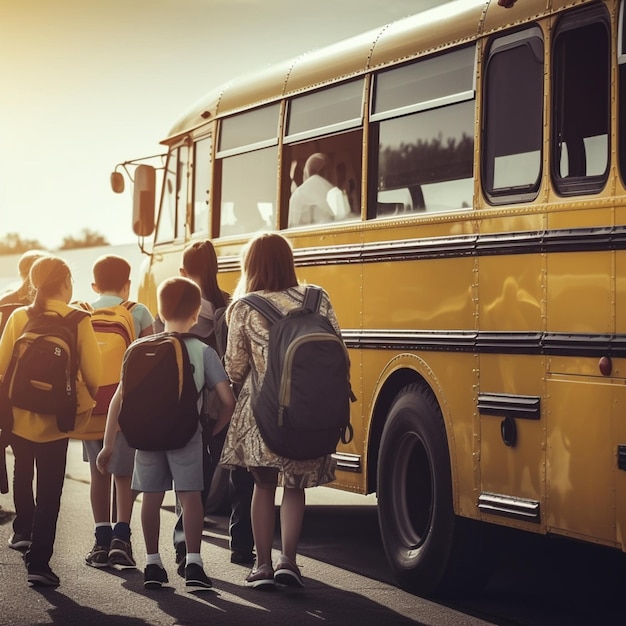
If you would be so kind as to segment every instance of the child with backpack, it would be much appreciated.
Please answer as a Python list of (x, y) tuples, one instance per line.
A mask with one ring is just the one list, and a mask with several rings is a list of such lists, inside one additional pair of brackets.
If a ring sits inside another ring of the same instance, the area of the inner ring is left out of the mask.
[[(225, 367), (233, 384), (242, 384), (219, 463), (228, 467), (245, 467), (251, 472), (255, 482), (252, 503), (252, 525), (257, 557), (256, 564), (245, 580), (246, 584), (254, 588), (269, 589), (277, 583), (304, 588), (304, 583), (296, 561), (296, 554), (305, 508), (305, 488), (326, 484), (334, 480), (336, 463), (330, 454), (311, 459), (297, 460), (276, 454), (268, 446), (260, 432), (253, 410), (253, 401), (262, 386), (268, 363), (270, 324), (263, 315), (247, 302), (243, 294), (258, 293), (283, 313), (302, 307), (306, 287), (299, 284), (296, 276), (292, 250), (288, 240), (276, 233), (262, 233), (252, 239), (242, 251), (242, 271), (235, 299), (227, 311), (229, 334), (225, 357)], [(284, 490), (280, 510), (282, 551), (274, 568), (272, 561), (272, 548), (275, 525), (275, 493), (279, 478)], [(328, 319), (338, 335), (339, 327), (327, 294), (322, 291), (319, 312)]]
[[(224, 347), (217, 339), (215, 314), (219, 311), (223, 312), (230, 300), (230, 295), (220, 289), (217, 279), (218, 269), (217, 255), (212, 243), (209, 239), (188, 244), (183, 251), (180, 274), (192, 280), (200, 287), (202, 296), (198, 322), (189, 331), (198, 336), (209, 345), (215, 348), (219, 356), (223, 357)], [(250, 515), (250, 509), (253, 484), (248, 472), (241, 468), (229, 472), (229, 496), (231, 503), (231, 512), (229, 526), (231, 563), (254, 563), (253, 542)], [(203, 465), (204, 487), (201, 501), (206, 502), (223, 444), (225, 428), (219, 436), (214, 436), (212, 431), (213, 423), (204, 423), (203, 428)], [(180, 575), (184, 574), (186, 550), (184, 535), (182, 513), (180, 513), (173, 531), (173, 542)], [(163, 323), (157, 316), (154, 329), (158, 332), (163, 331)], [(210, 395), (206, 394), (204, 399), (208, 407), (212, 404)], [(177, 512), (180, 510), (177, 502)]]
[[(107, 413), (110, 400), (119, 382), (123, 356), (126, 349), (136, 338), (151, 335), (153, 331), (153, 317), (144, 304), (129, 302), (131, 266), (126, 259), (115, 255), (105, 255), (94, 261), (92, 287), (99, 297), (89, 305), (83, 306), (91, 312), (91, 322), (98, 339), (103, 367), (103, 375), (89, 427), (89, 433), (83, 433), (83, 458), (90, 463), (90, 498), (95, 527), (95, 545), (85, 557), (86, 565), (99, 568), (115, 565), (126, 567), (135, 567), (130, 536), (130, 523), (134, 498), (131, 487), (135, 451), (129, 446), (122, 432), (116, 434), (113, 456), (109, 465), (109, 471), (103, 474), (96, 468), (96, 459), (102, 447)], [(112, 479), (115, 486), (115, 516), (111, 515)]]
[[(50, 255), (38, 259), (31, 267), (30, 278), (36, 293), (33, 305), (16, 309), (9, 318), (0, 341), (0, 373), (3, 377), (2, 393), (12, 408), (8, 417), (3, 410), (3, 419), (10, 418), (10, 442), (15, 456), (14, 495), (16, 514), (21, 526), (15, 530), (28, 546), (24, 558), (29, 583), (39, 586), (58, 586), (60, 581), (50, 567), (65, 472), (68, 442), (89, 418), (101, 377), (101, 366), (97, 341), (87, 313), (69, 306), (72, 296), (73, 286), (70, 268), (61, 258)], [(33, 462), (37, 469), (36, 495), (33, 499), (32, 484), (19, 475), (19, 468), (30, 468), (31, 476)], [(31, 402), (44, 402), (48, 406), (59, 403), (57, 414), (45, 413), (40, 409), (25, 407)], [(40, 368), (33, 375), (22, 371), (28, 362)], [(41, 383), (28, 390), (33, 381)], [(53, 397), (44, 397), (48, 388)], [(35, 355), (33, 362), (29, 360), (33, 350)], [(51, 363), (55, 358), (60, 363)]]
[[(0, 296), (0, 337), (12, 312), (17, 308), (31, 304), (34, 298), (35, 292), (30, 281), (30, 269), (36, 260), (47, 254), (39, 250), (29, 250), (21, 255), (18, 262), (18, 271), (21, 283), (16, 289), (5, 291)], [(2, 432), (0, 436), (0, 493), (8, 493), (8, 479), (6, 469), (6, 460), (5, 451), (9, 443), (8, 433)], [(8, 547), (22, 552), (29, 546), (30, 540), (24, 537), (20, 530), (22, 524), (20, 519), (16, 516), (13, 521), (14, 532), (8, 540)], [(14, 477), (16, 473), (21, 483), (32, 486), (34, 475), (34, 464), (26, 462), (25, 466), (14, 467)]]
[[(164, 323), (164, 333), (136, 341), (126, 352), (120, 384), (111, 402), (107, 419), (103, 449), (98, 456), (97, 464), (100, 471), (106, 471), (112, 454), (115, 433), (120, 425), (131, 443), (137, 447), (131, 488), (142, 492), (142, 524), (147, 554), (143, 585), (147, 588), (159, 588), (169, 580), (159, 553), (160, 511), (165, 491), (174, 487), (183, 510), (183, 521), (187, 551), (184, 572), (186, 586), (210, 588), (213, 584), (204, 571), (200, 550), (204, 515), (201, 493), (203, 487), (202, 464), (202, 435), (199, 415), (202, 387), (214, 388), (219, 401), (219, 410), (214, 429), (216, 433), (227, 427), (235, 402), (228, 378), (216, 352), (199, 339), (187, 333), (197, 323), (201, 305), (201, 290), (191, 279), (177, 276), (162, 282), (157, 291), (159, 314)], [(183, 382), (178, 405), (156, 416), (162, 406), (169, 405), (172, 396), (166, 394), (171, 382), (179, 390), (179, 376), (182, 372)], [(193, 420), (188, 405), (182, 413), (183, 397), (188, 397), (186, 374), (192, 377)], [(177, 371), (163, 379), (162, 374), (169, 371), (173, 352), (176, 356)], [(147, 390), (151, 390), (150, 398), (145, 397)]]

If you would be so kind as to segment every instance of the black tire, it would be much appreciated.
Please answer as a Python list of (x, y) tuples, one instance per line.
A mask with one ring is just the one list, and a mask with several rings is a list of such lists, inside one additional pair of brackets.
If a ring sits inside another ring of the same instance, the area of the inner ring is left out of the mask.
[(412, 384), (402, 389), (393, 403), (382, 435), (378, 469), (378, 511), (381, 534), (388, 561), (401, 587), (421, 595), (465, 591), (483, 584), (484, 576), (479, 580), (477, 563), (468, 559), (468, 550), (474, 554), (478, 544), (471, 545), (479, 525), (455, 516), (453, 509), (450, 457), (443, 417), (435, 397), (426, 385)]

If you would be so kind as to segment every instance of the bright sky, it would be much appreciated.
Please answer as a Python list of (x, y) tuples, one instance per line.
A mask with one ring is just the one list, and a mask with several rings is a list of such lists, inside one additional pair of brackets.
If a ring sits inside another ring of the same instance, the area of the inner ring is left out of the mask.
[(34, 239), (51, 248), (58, 247), (65, 236), (79, 236), (84, 227), (104, 235), (112, 245), (132, 242), (130, 193), (116, 195), (109, 188), (109, 174), (118, 162), (162, 152), (159, 142), (181, 114), (206, 92), (234, 77), (440, 4), (442, 0), (149, 0), (0, 0), (0, 238), (13, 231), (25, 239)]

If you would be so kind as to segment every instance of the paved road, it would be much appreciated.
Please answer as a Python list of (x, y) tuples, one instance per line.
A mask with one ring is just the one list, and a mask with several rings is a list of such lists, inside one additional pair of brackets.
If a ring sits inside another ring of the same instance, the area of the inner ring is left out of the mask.
[[(468, 616), (455, 609), (419, 598), (394, 587), (382, 552), (376, 522), (375, 499), (344, 495), (342, 504), (322, 504), (337, 498), (335, 490), (309, 490), (309, 505), (303, 530), (302, 553), (298, 560), (307, 584), (306, 590), (282, 590), (271, 593), (245, 588), (242, 582), (249, 569), (229, 562), (227, 519), (215, 516), (216, 525), (204, 530), (203, 555), (207, 572), (213, 580), (215, 590), (187, 592), (183, 580), (176, 576), (173, 550), (169, 538), (175, 520), (171, 497), (166, 499), (162, 517), (161, 551), (170, 579), (169, 587), (154, 591), (144, 590), (142, 570), (96, 570), (85, 565), (82, 559), (94, 541), (88, 491), (87, 468), (81, 460), (80, 444), (72, 441), (54, 556), (51, 565), (62, 581), (57, 590), (30, 588), (26, 582), (24, 565), (18, 553), (6, 547), (13, 507), (10, 494), (0, 496), (0, 505), (5, 514), (0, 530), (0, 624), (9, 626), (56, 624), (85, 626), (118, 625), (273, 624), (323, 624), (360, 625), (377, 624), (482, 625), (490, 622)], [(145, 563), (138, 508), (132, 524), (135, 553), (140, 567)], [(11, 473), (12, 459), (9, 452), (8, 462)], [(344, 505), (356, 501), (363, 506)]]
[[(308, 504), (298, 559), (307, 582), (306, 590), (281, 590), (271, 594), (243, 587), (243, 580), (249, 569), (229, 563), (227, 518), (213, 515), (216, 524), (205, 529), (202, 552), (206, 567), (216, 589), (189, 593), (176, 573), (170, 535), (174, 522), (173, 497), (167, 496), (162, 515), (161, 551), (171, 579), (169, 587), (154, 592), (143, 589), (142, 570), (98, 570), (87, 567), (82, 559), (94, 541), (88, 491), (88, 469), (81, 459), (80, 443), (72, 441), (55, 551), (52, 567), (62, 580), (58, 590), (37, 590), (27, 586), (24, 567), (18, 553), (5, 547), (11, 531), (11, 495), (0, 495), (0, 626), (48, 625), (113, 626), (121, 625), (272, 624), (364, 626), (392, 624), (534, 626), (575, 626), (624, 624), (623, 591), (626, 587), (626, 559), (622, 554), (593, 546), (498, 530), (499, 562), (492, 580), (481, 594), (455, 602), (420, 598), (395, 587), (383, 551), (378, 530), (375, 496), (362, 497), (322, 488), (307, 491)], [(132, 524), (135, 553), (140, 567), (145, 562), (138, 507)], [(9, 472), (13, 461), (9, 453)]]

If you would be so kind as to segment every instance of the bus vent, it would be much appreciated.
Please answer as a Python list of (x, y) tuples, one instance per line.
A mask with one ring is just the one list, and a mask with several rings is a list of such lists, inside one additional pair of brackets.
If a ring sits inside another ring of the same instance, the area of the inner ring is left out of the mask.
[(514, 497), (506, 495), (483, 492), (479, 495), (478, 504), (479, 510), (484, 513), (503, 516), (523, 521), (540, 523), (540, 505), (539, 501)]
[(358, 473), (362, 472), (361, 460), (361, 456), (353, 454), (336, 452), (332, 456), (337, 462), (337, 470), (346, 471)]
[(618, 445), (617, 453), (618, 459), (618, 469), (626, 471), (626, 445)]

